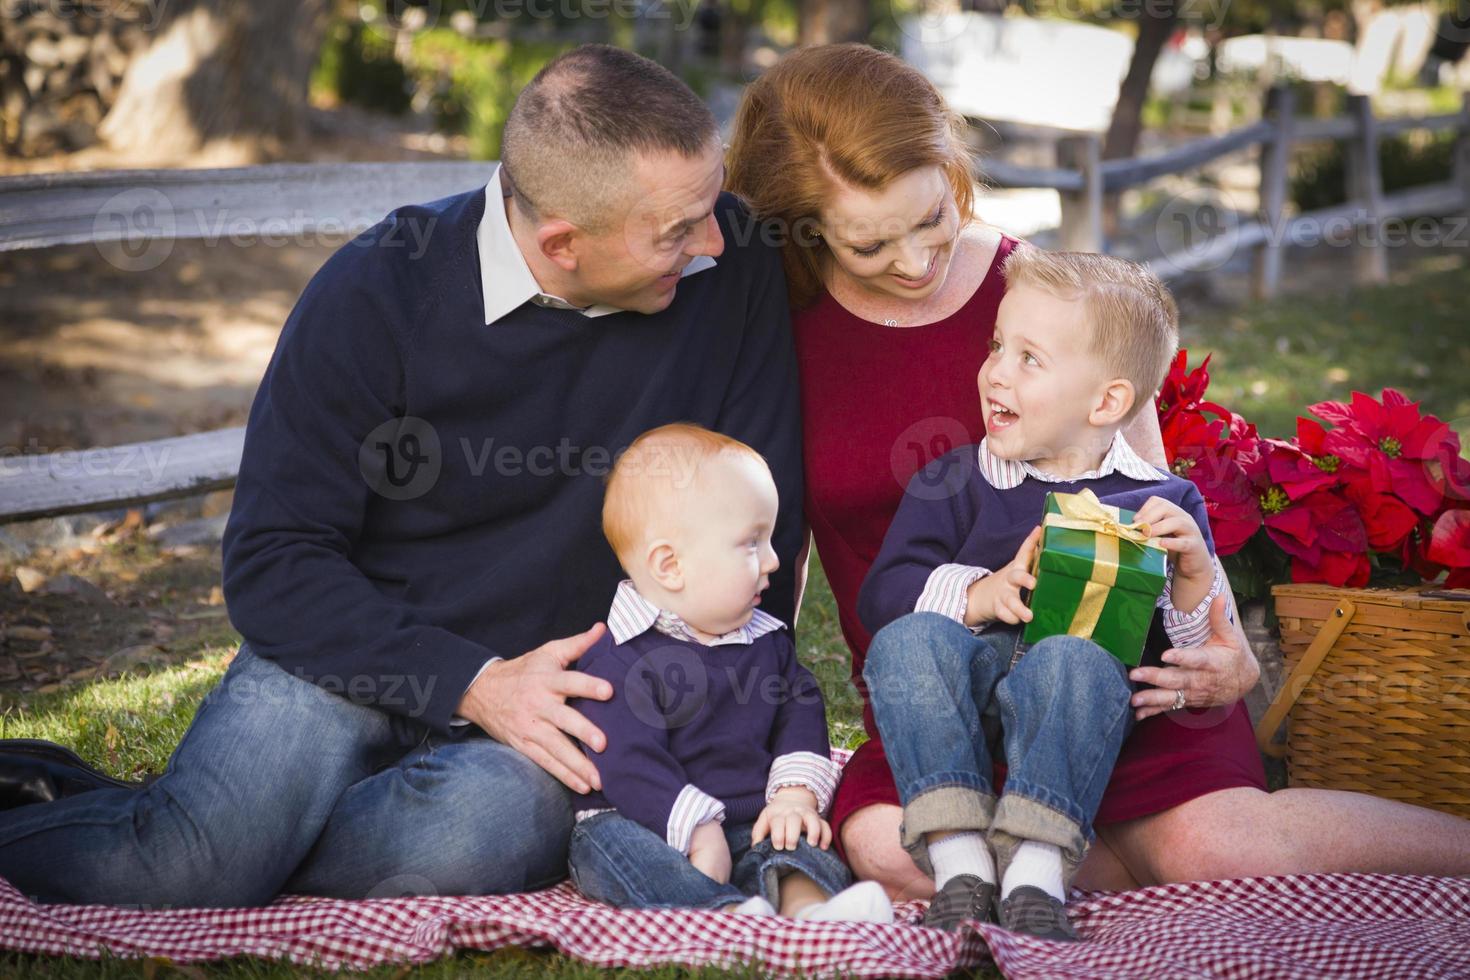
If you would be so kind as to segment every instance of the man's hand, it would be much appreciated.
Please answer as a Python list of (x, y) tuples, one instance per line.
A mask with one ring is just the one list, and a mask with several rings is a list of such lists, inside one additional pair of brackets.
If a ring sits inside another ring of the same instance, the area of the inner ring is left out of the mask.
[(729, 881), (732, 868), (732, 860), (722, 823), (712, 820), (699, 825), (691, 835), (689, 861), (693, 867), (717, 882), (723, 884)]
[(461, 699), (457, 714), (478, 725), (497, 740), (521, 752), (575, 792), (583, 793), (602, 788), (596, 767), (568, 736), (577, 738), (594, 751), (602, 751), (607, 743), (604, 734), (580, 713), (565, 703), (568, 698), (579, 697), (606, 701), (614, 694), (608, 682), (568, 668), (602, 637), (605, 626), (599, 622), (585, 633), (549, 642), (517, 658), (498, 661), (488, 665)]
[(1128, 674), (1132, 681), (1156, 685), (1156, 688), (1135, 692), (1131, 701), (1137, 721), (1171, 710), (1177, 690), (1185, 692), (1185, 705), (1196, 708), (1232, 705), (1253, 688), (1259, 677), (1259, 665), (1241, 628), (1226, 616), (1232, 600), (1228, 591), (1213, 598), (1209, 611), (1211, 635), (1206, 643), (1198, 647), (1176, 648), (1165, 651), (1161, 658), (1169, 667), (1136, 667)]
[(1030, 621), (1034, 615), (1020, 595), (1020, 589), (1035, 589), (1036, 581), (1029, 569), (1035, 552), (1040, 545), (1042, 528), (1038, 525), (1025, 540), (1012, 561), (1002, 568), (978, 580), (968, 588), (965, 621), (966, 626), (978, 626), (997, 620), (1013, 625)]
[(779, 788), (758, 817), (752, 829), (752, 845), (760, 842), (769, 832), (774, 848), (778, 850), (796, 850), (804, 829), (810, 843), (822, 849), (828, 848), (831, 842), (831, 827), (816, 810), (817, 799), (810, 790), (797, 786)]

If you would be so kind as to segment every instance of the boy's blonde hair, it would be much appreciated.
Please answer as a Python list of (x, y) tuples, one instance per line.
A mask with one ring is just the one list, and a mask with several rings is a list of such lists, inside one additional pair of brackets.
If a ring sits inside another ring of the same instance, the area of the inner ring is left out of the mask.
[(723, 454), (747, 456), (766, 466), (764, 458), (745, 443), (695, 424), (682, 422), (664, 425), (642, 433), (620, 454), (607, 478), (602, 515), (603, 532), (626, 571), (652, 520), (661, 513), (666, 514), (676, 506), (677, 493), (692, 491), (703, 463)]
[(1164, 284), (1143, 266), (1120, 258), (1094, 253), (1044, 250), (1024, 243), (1011, 251), (1003, 267), (1007, 288), (1027, 284), (1062, 299), (1082, 302), (1091, 323), (1090, 353), (1102, 359), (1114, 376), (1128, 379), (1135, 387), (1135, 403), (1123, 420), (1126, 425), (1150, 401), (1163, 382), (1178, 347), (1178, 307)]

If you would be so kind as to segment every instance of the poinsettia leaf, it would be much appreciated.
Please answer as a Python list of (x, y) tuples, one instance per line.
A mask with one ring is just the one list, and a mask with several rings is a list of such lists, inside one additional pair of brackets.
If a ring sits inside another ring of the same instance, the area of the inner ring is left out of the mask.
[(1426, 555), (1431, 561), (1453, 568), (1470, 567), (1470, 509), (1456, 509), (1444, 512), (1435, 522)]
[(1334, 426), (1347, 426), (1355, 420), (1348, 405), (1341, 402), (1325, 401), (1311, 405), (1307, 408), (1312, 414)]

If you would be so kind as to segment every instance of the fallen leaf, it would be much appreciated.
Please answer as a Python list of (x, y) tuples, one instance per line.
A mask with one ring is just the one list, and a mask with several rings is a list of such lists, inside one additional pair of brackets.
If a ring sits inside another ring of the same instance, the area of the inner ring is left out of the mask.
[(15, 578), (19, 583), (23, 592), (30, 593), (37, 591), (45, 584), (46, 580), (45, 574), (34, 568), (27, 566), (18, 566), (15, 570)]

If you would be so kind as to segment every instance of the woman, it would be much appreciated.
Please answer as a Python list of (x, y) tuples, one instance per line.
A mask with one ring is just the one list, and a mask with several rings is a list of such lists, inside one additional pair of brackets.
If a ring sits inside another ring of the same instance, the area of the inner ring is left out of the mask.
[[(858, 690), (868, 638), (855, 614), (856, 596), (911, 475), (931, 459), (985, 435), (974, 378), (988, 348), (1003, 284), (998, 267), (1016, 243), (976, 221), (964, 124), (923, 76), (892, 56), (861, 45), (832, 45), (797, 50), (748, 87), (735, 122), (727, 186), (788, 236), (783, 248), (801, 376), (806, 454), (806, 518), (834, 592)], [(1304, 872), (1355, 871), (1470, 874), (1470, 820), (1359, 794), (1303, 789), (1268, 792), (1242, 699), (1259, 674), (1243, 633), (1226, 619), (1224, 602), (1211, 611), (1214, 634), (1207, 646), (1166, 654), (1166, 667), (1136, 668), (1131, 679), (1156, 686), (1133, 695), (1139, 723), (1125, 744), (1095, 823), (1098, 837), (1076, 879), (1079, 888), (1124, 889), (1165, 882)], [(899, 846), (901, 809), (869, 708), (863, 719), (870, 738), (848, 764), (831, 815), (838, 842), (858, 877), (880, 880), (895, 898), (928, 898), (934, 886)], [(1156, 415), (1145, 411), (1124, 435), (1139, 454), (1165, 465)]]

